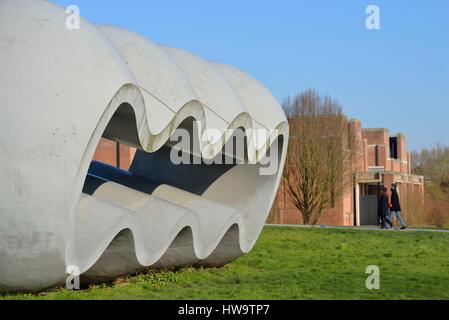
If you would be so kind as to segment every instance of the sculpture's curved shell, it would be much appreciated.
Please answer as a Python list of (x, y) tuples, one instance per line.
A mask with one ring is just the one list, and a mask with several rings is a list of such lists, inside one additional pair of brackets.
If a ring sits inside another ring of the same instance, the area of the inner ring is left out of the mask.
[[(0, 4), (0, 202), (0, 291), (38, 290), (66, 281), (66, 267), (75, 265), (87, 280), (104, 280), (137, 270), (143, 266), (222, 265), (249, 251), (258, 237), (274, 198), (279, 181), (285, 156), (288, 126), (281, 108), (265, 87), (252, 78), (231, 67), (207, 61), (179, 49), (161, 47), (138, 35), (113, 27), (92, 25), (83, 19), (79, 31), (65, 28), (66, 13), (63, 9), (44, 1), (18, 0), (2, 0)], [(242, 134), (246, 137), (246, 164), (176, 165), (170, 160), (171, 144), (168, 140), (178, 127), (187, 128), (199, 145), (198, 155), (208, 160), (218, 157), (232, 137)], [(139, 148), (129, 173), (91, 160), (101, 135)], [(280, 152), (274, 172), (261, 175), (269, 148)], [(202, 140), (202, 134), (213, 128), (222, 136), (217, 140)], [(264, 129), (262, 136), (254, 129)]]
[(178, 65), (157, 45), (145, 38), (137, 34), (115, 27), (101, 25), (96, 27), (103, 32), (111, 41), (120, 53), (122, 57), (136, 78), (137, 83), (142, 90), (145, 99), (145, 103), (150, 109), (149, 114), (158, 114), (158, 117), (148, 117), (148, 122), (150, 131), (155, 134), (159, 134), (172, 120), (176, 113), (178, 113), (182, 107), (192, 101), (200, 101), (190, 82)]

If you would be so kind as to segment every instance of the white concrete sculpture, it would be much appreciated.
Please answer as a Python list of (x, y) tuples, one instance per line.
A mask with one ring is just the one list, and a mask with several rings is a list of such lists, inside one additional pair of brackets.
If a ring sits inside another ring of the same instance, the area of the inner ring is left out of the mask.
[[(67, 271), (78, 270), (85, 281), (107, 281), (119, 275), (131, 273), (147, 266), (155, 267), (192, 265), (219, 266), (239, 257), (250, 250), (257, 240), (274, 199), (282, 171), (288, 137), (288, 126), (284, 113), (276, 100), (259, 82), (232, 67), (207, 61), (182, 50), (159, 46), (140, 36), (114, 27), (93, 25), (81, 18), (79, 31), (66, 28), (66, 14), (64, 9), (42, 0), (0, 0), (0, 291), (35, 291), (66, 282)], [(178, 127), (187, 130), (198, 145), (198, 152), (192, 156), (209, 160), (221, 156), (224, 147), (240, 128), (245, 137), (245, 164), (173, 164), (170, 160), (171, 151), (178, 149), (169, 139)], [(98, 142), (103, 136), (139, 149), (129, 172), (91, 161)], [(261, 175), (264, 160), (273, 151), (281, 151), (275, 174)], [(220, 139), (204, 141), (201, 134), (211, 129), (219, 133)], [(263, 129), (268, 134), (262, 139), (255, 129)]]

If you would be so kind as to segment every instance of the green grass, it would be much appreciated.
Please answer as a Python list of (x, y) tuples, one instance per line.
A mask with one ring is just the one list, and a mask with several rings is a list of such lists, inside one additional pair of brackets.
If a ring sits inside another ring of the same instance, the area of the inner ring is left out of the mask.
[[(113, 284), (97, 286), (74, 292), (62, 289), (35, 295), (14, 295), (3, 297), (7, 299), (449, 299), (449, 234), (430, 232), (392, 232), (307, 228), (284, 228), (266, 227), (255, 247), (249, 254), (222, 268), (208, 269), (200, 269), (188, 268), (175, 271), (149, 272), (120, 279)], [(381, 290), (367, 290), (365, 286), (366, 277), (365, 270), (368, 265), (376, 265), (380, 267)]]

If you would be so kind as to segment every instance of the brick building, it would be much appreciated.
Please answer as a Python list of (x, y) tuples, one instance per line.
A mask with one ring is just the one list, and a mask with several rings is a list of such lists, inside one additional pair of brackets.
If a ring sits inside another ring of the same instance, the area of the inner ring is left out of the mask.
[[(407, 151), (405, 135), (401, 134), (390, 136), (389, 131), (383, 128), (375, 129), (363, 129), (359, 120), (351, 120), (348, 124), (348, 129), (354, 133), (357, 147), (356, 154), (353, 165), (353, 186), (347, 188), (343, 196), (335, 200), (332, 207), (325, 210), (319, 222), (320, 224), (344, 226), (365, 225), (377, 225), (377, 197), (379, 188), (382, 184), (389, 188), (392, 183), (397, 183), (405, 218), (407, 215), (406, 204), (411, 202), (423, 204), (424, 198), (424, 177), (411, 174), (410, 152)], [(282, 182), (273, 209), (279, 224), (302, 224), (301, 214), (292, 202)]]

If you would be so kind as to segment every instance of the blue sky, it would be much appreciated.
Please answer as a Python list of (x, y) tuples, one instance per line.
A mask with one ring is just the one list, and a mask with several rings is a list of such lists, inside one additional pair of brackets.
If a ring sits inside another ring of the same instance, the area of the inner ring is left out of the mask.
[[(51, 0), (61, 5), (77, 4), (80, 8), (81, 15), (92, 22), (121, 26), (144, 35), (158, 43), (171, 45), (191, 51), (207, 59), (219, 61), (236, 66), (254, 76), (267, 86), (280, 101), (288, 95), (292, 95), (307, 88), (313, 88), (324, 94), (332, 95), (342, 104), (344, 111), (349, 117), (361, 119), (363, 127), (388, 127), (392, 133), (402, 132), (407, 135), (410, 150), (433, 146), (438, 142), (449, 146), (449, 0), (430, 0), (426, 1), (398, 0), (367, 1), (359, 0), (246, 0), (216, 0), (162, 1), (140, 0), (113, 1), (105, 0)], [(365, 7), (374, 3), (380, 8), (381, 30), (372, 31), (365, 29)]]

